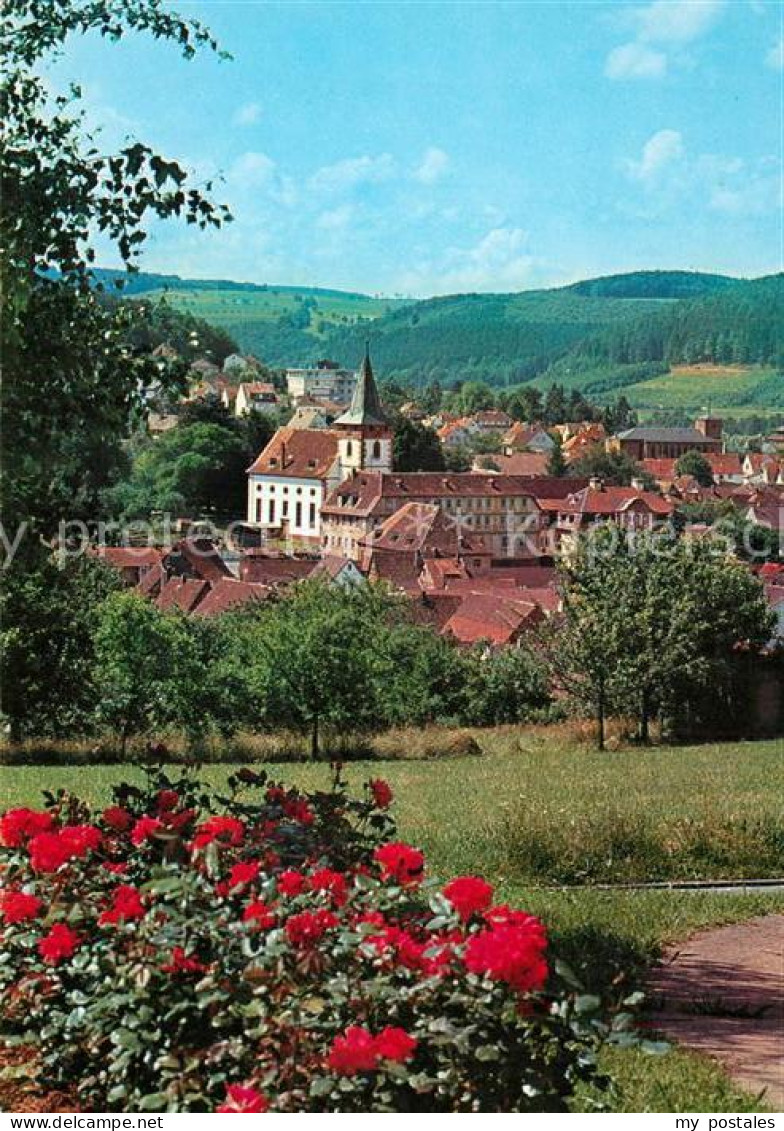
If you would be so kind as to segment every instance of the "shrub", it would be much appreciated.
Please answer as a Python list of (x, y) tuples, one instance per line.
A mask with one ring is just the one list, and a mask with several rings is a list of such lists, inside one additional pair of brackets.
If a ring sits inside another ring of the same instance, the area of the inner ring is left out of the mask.
[(75, 1087), (81, 1104), (91, 1110), (194, 1111), (565, 1111), (579, 1083), (607, 1086), (593, 1056), (608, 1035), (629, 1041), (629, 1012), (607, 1024), (597, 1016), (598, 1001), (580, 993), (571, 975), (549, 955), (543, 923), (521, 911), (492, 904), (492, 887), (476, 877), (462, 877), (443, 888), (425, 877), (422, 853), (395, 840), (386, 782), (368, 782), (363, 798), (350, 798), (337, 768), (332, 789), (305, 795), (246, 769), (229, 778), (227, 796), (210, 797), (190, 772), (175, 781), (151, 770), (148, 789), (121, 785), (111, 806), (99, 813), (65, 792), (48, 796), (45, 810), (13, 809), (0, 818), (0, 910), (3, 946), (0, 970), (5, 1036), (37, 1046), (41, 1083)]

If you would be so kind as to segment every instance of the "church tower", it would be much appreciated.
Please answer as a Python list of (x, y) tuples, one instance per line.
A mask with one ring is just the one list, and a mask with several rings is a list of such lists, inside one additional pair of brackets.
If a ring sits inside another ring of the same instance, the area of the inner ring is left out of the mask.
[(369, 346), (367, 342), (365, 353), (349, 408), (333, 422), (333, 428), (340, 433), (339, 454), (344, 476), (358, 470), (373, 470), (388, 472), (392, 471), (392, 453), (393, 431), (383, 411), (373, 373), (369, 352)]

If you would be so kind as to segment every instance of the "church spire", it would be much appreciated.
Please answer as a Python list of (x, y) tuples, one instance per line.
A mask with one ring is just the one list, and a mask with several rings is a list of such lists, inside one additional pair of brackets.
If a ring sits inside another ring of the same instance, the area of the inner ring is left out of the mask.
[(350, 406), (347, 411), (335, 420), (335, 425), (386, 427), (388, 423), (383, 411), (373, 373), (369, 349), (369, 342), (365, 341), (365, 352)]

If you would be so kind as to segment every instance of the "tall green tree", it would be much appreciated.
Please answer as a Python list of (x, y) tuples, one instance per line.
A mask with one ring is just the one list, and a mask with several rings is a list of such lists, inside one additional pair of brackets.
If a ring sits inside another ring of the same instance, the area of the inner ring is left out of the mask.
[(0, 102), (4, 126), (0, 222), (0, 268), (4, 378), (0, 456), (4, 472), (3, 517), (6, 530), (27, 522), (30, 535), (51, 535), (62, 515), (95, 517), (97, 498), (135, 411), (141, 411), (144, 390), (156, 381), (178, 378), (160, 360), (129, 350), (128, 337), (137, 316), (130, 304), (105, 303), (90, 271), (96, 256), (90, 240), (97, 231), (108, 239), (126, 264), (133, 267), (146, 240), (148, 219), (178, 216), (201, 227), (220, 224), (229, 214), (211, 203), (199, 189), (189, 186), (185, 169), (138, 141), (106, 154), (86, 125), (77, 86), (66, 96), (53, 96), (39, 69), (64, 51), (69, 36), (94, 33), (114, 41), (132, 30), (173, 42), (187, 58), (201, 47), (218, 48), (208, 31), (195, 21), (184, 19), (156, 0), (8, 0), (0, 16), (5, 63)]
[(701, 486), (711, 486), (713, 482), (713, 475), (711, 465), (703, 453), (697, 450), (689, 450), (677, 459), (675, 466), (676, 474), (680, 476), (692, 476)]

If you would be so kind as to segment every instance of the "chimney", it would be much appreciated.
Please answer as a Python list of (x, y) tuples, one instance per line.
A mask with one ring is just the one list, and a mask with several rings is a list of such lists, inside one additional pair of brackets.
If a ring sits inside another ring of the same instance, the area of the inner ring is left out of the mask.
[(645, 483), (641, 478), (637, 477), (633, 477), (631, 480), (631, 487), (635, 490), (641, 492), (645, 491)]
[(285, 441), (282, 441), (281, 446), (281, 468), (285, 470), (286, 464), (286, 445)]
[(598, 491), (604, 491), (604, 481), (601, 477), (597, 476), (592, 476), (589, 480), (589, 486), (591, 490)]
[(721, 440), (723, 431), (723, 420), (709, 416), (704, 416), (695, 420), (695, 429), (708, 439), (715, 440)]

